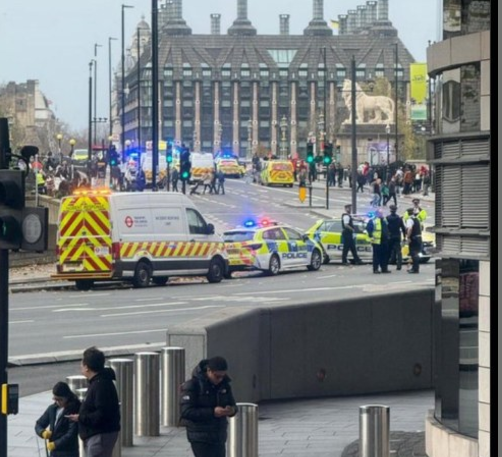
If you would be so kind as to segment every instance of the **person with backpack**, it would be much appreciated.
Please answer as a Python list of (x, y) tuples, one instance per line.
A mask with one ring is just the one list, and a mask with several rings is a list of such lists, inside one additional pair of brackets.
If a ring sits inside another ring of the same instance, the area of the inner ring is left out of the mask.
[(227, 436), (228, 418), (237, 415), (237, 406), (233, 396), (229, 377), (227, 373), (228, 367), (227, 362), (222, 356), (216, 356), (209, 359), (202, 359), (194, 369), (191, 378), (182, 384), (180, 404), (181, 415), (180, 424), (186, 427), (187, 437), (195, 457), (225, 457)]

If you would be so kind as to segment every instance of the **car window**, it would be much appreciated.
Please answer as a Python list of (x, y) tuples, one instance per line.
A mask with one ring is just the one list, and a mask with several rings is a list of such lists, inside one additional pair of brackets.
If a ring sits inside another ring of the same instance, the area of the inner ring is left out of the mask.
[(366, 225), (364, 222), (360, 221), (354, 221), (354, 228), (356, 233), (364, 233), (365, 231)]
[(189, 228), (189, 234), (207, 234), (207, 225), (203, 218), (197, 211), (193, 209), (187, 208), (186, 213), (187, 211), (187, 217)]
[(303, 239), (302, 236), (302, 234), (291, 228), (287, 227), (283, 227), (283, 229), (287, 236), (289, 240), (295, 241), (299, 241)]
[(250, 231), (241, 231), (235, 232), (224, 232), (223, 237), (225, 242), (238, 242), (249, 241), (253, 240), (255, 233), (256, 232)]
[(335, 232), (337, 233), (342, 231), (342, 226), (341, 221), (326, 221), (326, 227), (325, 231), (331, 232)]
[(285, 238), (283, 233), (281, 229), (277, 228), (272, 228), (263, 232), (263, 239), (266, 240), (284, 240)]

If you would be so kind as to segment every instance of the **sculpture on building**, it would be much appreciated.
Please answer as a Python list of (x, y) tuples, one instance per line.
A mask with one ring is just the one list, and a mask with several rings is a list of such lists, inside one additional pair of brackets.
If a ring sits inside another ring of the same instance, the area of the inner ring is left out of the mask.
[[(367, 95), (356, 81), (356, 121), (361, 124), (388, 124), (393, 123), (394, 113), (395, 107), (394, 102), (390, 97), (384, 96), (377, 96)], [(344, 122), (344, 124), (352, 123), (352, 94), (351, 89), (352, 83), (350, 79), (345, 79), (342, 89), (342, 96), (346, 106), (349, 111), (349, 117)]]

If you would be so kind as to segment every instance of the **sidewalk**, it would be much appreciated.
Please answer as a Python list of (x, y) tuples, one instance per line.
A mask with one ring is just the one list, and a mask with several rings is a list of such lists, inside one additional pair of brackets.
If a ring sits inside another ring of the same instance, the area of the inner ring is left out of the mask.
[[(425, 421), (427, 411), (433, 408), (434, 394), (432, 390), (423, 391), (347, 397), (291, 400), (279, 402), (270, 402), (259, 405), (259, 457), (281, 456), (286, 457), (358, 457), (359, 419), (359, 406), (374, 404), (390, 406), (391, 457), (426, 457), (424, 437)], [(45, 456), (43, 440), (35, 436), (34, 427), (35, 422), (51, 401), (51, 391), (21, 398), (18, 415), (8, 417), (8, 457), (34, 457)], [(134, 447), (122, 447), (122, 457), (192, 457), (184, 428), (166, 427), (161, 426), (159, 437), (134, 437)]]

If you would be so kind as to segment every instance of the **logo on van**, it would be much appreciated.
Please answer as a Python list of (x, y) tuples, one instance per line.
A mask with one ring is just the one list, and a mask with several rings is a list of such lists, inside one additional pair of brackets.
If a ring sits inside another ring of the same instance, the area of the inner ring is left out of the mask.
[(125, 223), (128, 228), (132, 227), (133, 225), (133, 221), (132, 217), (128, 216), (125, 219)]

